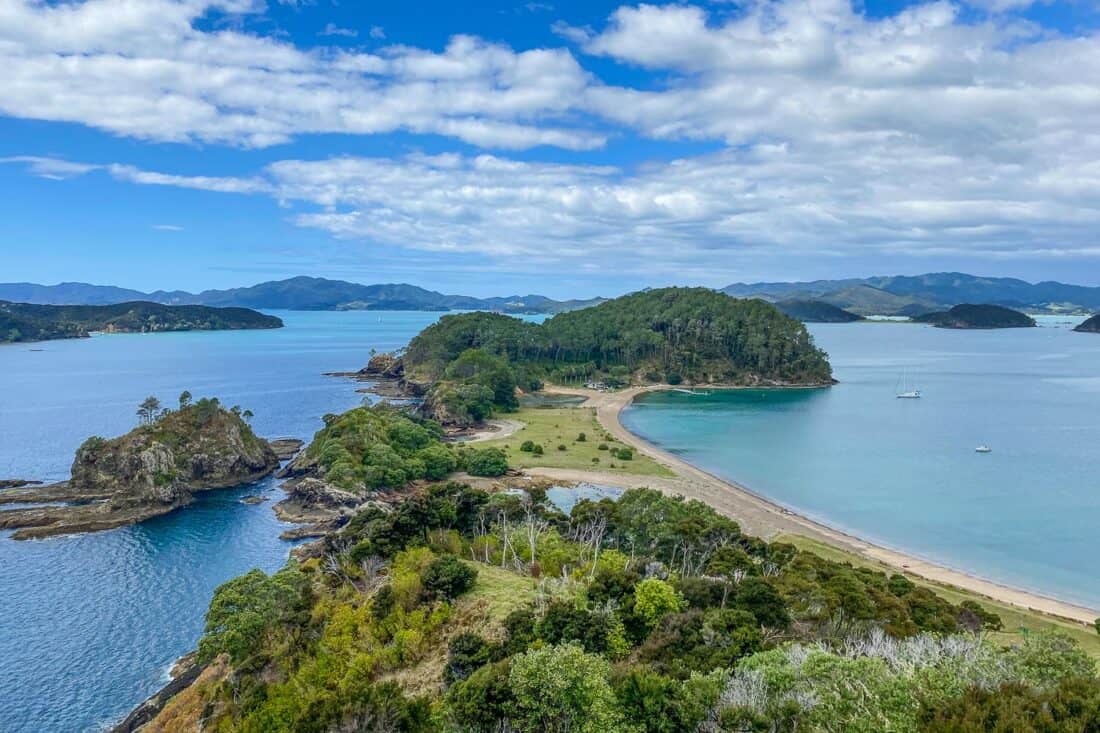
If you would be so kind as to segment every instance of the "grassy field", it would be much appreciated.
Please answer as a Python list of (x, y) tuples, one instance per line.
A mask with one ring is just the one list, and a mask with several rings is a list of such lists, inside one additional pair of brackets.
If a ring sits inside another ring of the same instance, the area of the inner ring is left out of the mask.
[[(1004, 623), (1004, 631), (990, 634), (993, 639), (1008, 644), (1017, 643), (1021, 634), (1026, 632), (1052, 628), (1065, 632), (1074, 638), (1086, 652), (1100, 660), (1100, 635), (1095, 630), (1070, 621), (1064, 621), (1044, 614), (1023, 610), (953, 586), (929, 581), (914, 575), (906, 574), (915, 583), (928, 587), (944, 598), (956, 604), (966, 600), (973, 600), (999, 615)], [(882, 571), (891, 574), (898, 572), (896, 568), (855, 555), (816, 540), (796, 535), (781, 535), (775, 540), (789, 543), (827, 559)]]
[[(672, 476), (671, 472), (651, 459), (636, 452), (632, 460), (625, 461), (612, 457), (610, 449), (626, 447), (606, 433), (598, 423), (593, 408), (568, 407), (564, 408), (527, 408), (500, 416), (525, 423), (523, 429), (506, 438), (481, 443), (478, 447), (497, 447), (505, 449), (510, 467), (518, 468), (543, 467), (589, 470), (637, 475)], [(520, 450), (522, 444), (528, 440), (543, 447), (543, 455), (538, 455)], [(577, 440), (581, 433), (585, 434), (585, 441)], [(598, 449), (601, 444), (607, 446), (606, 450)]]

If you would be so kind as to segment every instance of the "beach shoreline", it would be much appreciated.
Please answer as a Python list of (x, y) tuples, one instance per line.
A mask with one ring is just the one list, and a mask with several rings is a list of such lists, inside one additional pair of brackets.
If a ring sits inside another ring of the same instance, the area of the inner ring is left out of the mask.
[(668, 389), (662, 385), (608, 392), (556, 386), (547, 391), (587, 397), (582, 407), (595, 408), (598, 422), (615, 438), (652, 458), (675, 474), (674, 478), (612, 474), (589, 470), (530, 468), (527, 473), (563, 480), (580, 481), (623, 487), (646, 486), (700, 501), (737, 520), (745, 532), (769, 539), (782, 535), (797, 535), (821, 542), (870, 561), (881, 563), (931, 582), (951, 586), (1020, 608), (1089, 626), (1100, 616), (1100, 611), (983, 578), (868, 541), (795, 512), (754, 492), (746, 487), (703, 470), (664, 450), (627, 429), (621, 422), (621, 414), (640, 394)]

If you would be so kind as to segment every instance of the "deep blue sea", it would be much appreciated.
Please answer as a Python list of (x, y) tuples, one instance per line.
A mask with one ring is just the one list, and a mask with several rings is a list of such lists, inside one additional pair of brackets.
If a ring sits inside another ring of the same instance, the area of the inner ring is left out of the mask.
[[(100, 533), (17, 543), (0, 532), (0, 729), (3, 733), (93, 731), (108, 726), (165, 683), (170, 663), (195, 646), (212, 591), (217, 585), (256, 566), (270, 572), (282, 566), (292, 545), (277, 538), (286, 526), (276, 520), (271, 508), (280, 493), (272, 479), (255, 486), (204, 493), (192, 506), (136, 526)], [(0, 478), (65, 479), (76, 447), (89, 435), (115, 436), (134, 427), (136, 404), (151, 394), (172, 405), (183, 389), (253, 410), (253, 428), (264, 437), (312, 437), (325, 413), (344, 411), (362, 402), (355, 383), (322, 373), (360, 369), (372, 351), (403, 347), (418, 331), (438, 318), (439, 313), (331, 313), (279, 312), (287, 327), (280, 330), (99, 336), (91, 339), (0, 346)], [(238, 499), (257, 490), (272, 498), (261, 505), (243, 505)]]
[[(623, 414), (625, 426), (684, 459), (809, 516), (872, 541), (998, 581), (1100, 608), (1100, 579), (1095, 566), (1100, 553), (1100, 336), (1070, 331), (1082, 319), (1040, 318), (1041, 328), (992, 331), (955, 331), (910, 324), (865, 323), (810, 326), (817, 343), (829, 353), (839, 385), (824, 390), (717, 391), (708, 397), (669, 392), (646, 396)], [(924, 392), (920, 400), (897, 399), (895, 393), (902, 374)], [(979, 454), (973, 449), (986, 443), (993, 453)]]

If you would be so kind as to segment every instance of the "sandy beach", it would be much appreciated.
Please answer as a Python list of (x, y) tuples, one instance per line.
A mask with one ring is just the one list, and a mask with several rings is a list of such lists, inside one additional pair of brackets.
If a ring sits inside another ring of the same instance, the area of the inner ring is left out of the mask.
[(583, 406), (595, 408), (600, 424), (617, 439), (648, 455), (674, 473), (674, 477), (633, 476), (585, 470), (530, 468), (527, 473), (567, 481), (583, 481), (626, 488), (644, 486), (702, 501), (738, 521), (746, 533), (769, 539), (784, 534), (801, 535), (935, 582), (955, 586), (1007, 604), (1090, 625), (1100, 616), (1100, 610), (1092, 609), (1004, 585), (870, 543), (790, 511), (754, 493), (746, 488), (697, 468), (628, 431), (620, 422), (620, 414), (638, 395), (661, 387), (634, 388), (615, 392), (598, 392), (593, 390), (555, 387), (554, 392), (588, 397)]

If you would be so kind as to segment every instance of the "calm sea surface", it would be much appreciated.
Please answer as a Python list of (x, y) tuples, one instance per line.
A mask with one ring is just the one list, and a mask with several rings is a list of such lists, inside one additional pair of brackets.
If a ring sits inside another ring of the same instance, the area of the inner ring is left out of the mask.
[[(992, 331), (951, 331), (916, 325), (867, 323), (810, 326), (818, 344), (829, 353), (839, 385), (828, 389), (800, 391), (719, 391), (708, 397), (669, 393), (649, 395), (624, 413), (624, 423), (632, 430), (689, 461), (807, 515), (870, 540), (1005, 583), (1100, 607), (1100, 579), (1095, 566), (1100, 553), (1100, 336), (1069, 331), (1081, 319), (1039, 318), (1041, 328)], [(895, 399), (901, 373), (924, 392), (920, 400)], [(993, 448), (988, 455), (973, 451), (981, 443)]]
[[(272, 572), (282, 566), (292, 545), (277, 538), (286, 526), (276, 520), (271, 509), (280, 493), (271, 479), (256, 486), (205, 493), (190, 507), (136, 526), (106, 532), (18, 543), (0, 532), (0, 732), (95, 731), (117, 720), (165, 682), (171, 662), (194, 647), (212, 591), (219, 584), (256, 566)], [(435, 313), (287, 313), (278, 313), (288, 326), (281, 330), (105, 336), (90, 339), (0, 346), (0, 478), (66, 479), (75, 448), (89, 435), (115, 436), (134, 427), (136, 405), (150, 393), (172, 405), (183, 389), (253, 410), (253, 428), (264, 437), (312, 437), (325, 413), (348, 410), (362, 401), (353, 383), (321, 373), (357, 369), (368, 361), (371, 349), (388, 350), (404, 346), (417, 332), (440, 316)], [(261, 505), (243, 505), (239, 498), (260, 491), (271, 498)]]
[[(1041, 329), (991, 332), (955, 332), (910, 325), (862, 324), (812, 327), (819, 343), (830, 353), (840, 385), (828, 390), (789, 392), (728, 392), (706, 397), (654, 395), (625, 413), (628, 426), (695, 463), (813, 516), (872, 539), (996, 579), (1098, 605), (1100, 588), (1092, 568), (1100, 549), (1100, 336), (1070, 333), (1071, 322), (1045, 318)], [(135, 526), (102, 533), (19, 543), (0, 534), (0, 731), (88, 731), (108, 726), (163, 683), (171, 661), (194, 647), (212, 591), (217, 584), (257, 566), (271, 572), (283, 564), (291, 545), (277, 538), (283, 528), (270, 509), (280, 490), (270, 480), (257, 486), (210, 492), (184, 510)], [(438, 313), (290, 313), (282, 330), (113, 336), (0, 347), (0, 478), (65, 479), (74, 449), (89, 435), (117, 436), (134, 426), (136, 405), (150, 393), (170, 405), (183, 389), (251, 409), (259, 435), (309, 438), (321, 425), (321, 416), (358, 405), (354, 384), (321, 373), (360, 368), (372, 351), (402, 347)], [(893, 393), (903, 368), (926, 394), (920, 401), (896, 400)], [(259, 491), (272, 498), (261, 505), (241, 505), (240, 497)], [(982, 442), (994, 448), (987, 456), (972, 452)]]

